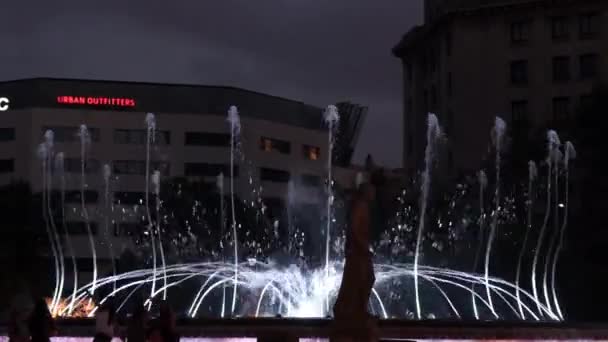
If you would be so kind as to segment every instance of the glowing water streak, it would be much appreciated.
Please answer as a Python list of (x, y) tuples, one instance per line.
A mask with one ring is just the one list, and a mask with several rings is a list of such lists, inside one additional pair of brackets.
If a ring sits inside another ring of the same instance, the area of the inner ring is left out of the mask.
[(233, 292), (231, 310), (231, 314), (234, 314), (236, 305), (238, 270), (238, 245), (237, 226), (235, 212), (234, 183), (234, 159), (236, 140), (240, 134), (240, 119), (237, 107), (231, 106), (228, 111), (228, 120), (230, 124), (231, 139), (230, 140), (231, 145), (230, 148), (231, 155), (230, 156), (230, 181), (231, 203), (231, 211), (232, 219), (231, 223), (233, 232), (234, 256), (234, 271)]
[(498, 224), (498, 218), (500, 210), (500, 181), (501, 159), (501, 150), (504, 133), (506, 129), (506, 124), (500, 117), (496, 117), (493, 131), (494, 141), (496, 152), (496, 158), (495, 162), (496, 164), (495, 205), (495, 209), (490, 228), (490, 231), (486, 248), (485, 260), (484, 275), (486, 282), (486, 291), (491, 310), (493, 314), (496, 314), (492, 301), (491, 294), (489, 288), (489, 267), (491, 251), (495, 237)]
[(415, 292), (416, 310), (418, 319), (421, 319), (421, 310), (418, 283), (418, 272), (419, 256), (423, 233), (427, 206), (427, 199), (431, 182), (430, 175), (433, 159), (435, 141), (441, 136), (441, 131), (436, 115), (429, 112), (428, 116), (427, 129), (427, 145), (425, 151), (425, 168), (422, 177), (422, 190), (420, 202), (421, 207), (414, 258), (414, 280)]
[(55, 223), (54, 215), (52, 207), (53, 179), (54, 143), (54, 134), (52, 130), (47, 130), (44, 136), (47, 149), (47, 156), (48, 160), (47, 164), (47, 194), (46, 199), (47, 213), (49, 216), (49, 222), (56, 246), (59, 263), (60, 276), (59, 279), (59, 285), (54, 305), (52, 304), (51, 314), (55, 315), (60, 301), (62, 297), (65, 280), (65, 261), (63, 253), (63, 248), (58, 233), (57, 227)]
[(47, 205), (48, 190), (48, 168), (47, 164), (49, 159), (49, 149), (47, 143), (44, 142), (39, 145), (38, 152), (38, 156), (41, 160), (42, 166), (42, 189), (41, 193), (42, 197), (42, 213), (48, 238), (51, 245), (51, 251), (53, 255), (55, 270), (55, 285), (51, 304), (49, 309), (53, 314), (57, 303), (59, 295), (60, 273), (59, 259), (54, 237), (49, 221), (49, 217), (51, 214)]
[[(333, 191), (332, 164), (334, 140), (334, 132), (337, 126), (339, 119), (339, 115), (337, 107), (333, 105), (329, 105), (324, 112), (324, 119), (328, 126), (328, 146), (327, 169), (328, 174), (327, 183), (327, 219), (325, 236), (326, 234), (325, 257), (325, 275), (327, 280), (329, 277), (329, 268), (330, 246), (331, 234), (332, 212), (332, 207), (334, 199)], [(327, 296), (325, 303), (326, 315), (329, 315), (329, 299)]]
[[(479, 206), (480, 210), (479, 225), (479, 234), (476, 252), (474, 261), (473, 272), (477, 272), (478, 265), (482, 247), (485, 240), (484, 237), (484, 220), (485, 216), (484, 201), (484, 190), (487, 185), (487, 177), (484, 171), (480, 170), (478, 174), (479, 190)], [(475, 318), (479, 321), (479, 316), (478, 309), (476, 301), (476, 296), (472, 294), (472, 305), (474, 313)], [(475, 284), (472, 284), (471, 290), (475, 293)]]
[(68, 316), (71, 316), (75, 306), (76, 300), (76, 295), (78, 291), (78, 271), (77, 264), (71, 237), (67, 229), (65, 207), (65, 194), (66, 188), (64, 158), (64, 152), (60, 152), (56, 154), (55, 161), (55, 167), (60, 179), (60, 196), (61, 206), (62, 226), (65, 236), (67, 248), (72, 262), (73, 278), (73, 289), (71, 299), (68, 305)]
[[(104, 236), (106, 244), (107, 244), (112, 266), (112, 272), (113, 276), (116, 276), (116, 268), (115, 259), (112, 241), (110, 237), (109, 213), (111, 210), (112, 204), (110, 198), (110, 186), (111, 168), (109, 164), (104, 164), (103, 168), (104, 190), (105, 213), (104, 218)], [(114, 281), (113, 285), (113, 289), (116, 290), (116, 282)]]
[[(150, 146), (154, 143), (155, 139), (156, 124), (155, 115), (152, 113), (147, 113), (145, 118), (146, 128), (146, 151), (145, 174), (145, 205), (146, 215), (148, 222), (148, 229), (151, 241), (153, 265), (153, 275), (151, 289), (151, 295), (155, 292), (156, 282), (156, 273), (157, 263), (155, 239), (155, 233), (154, 224), (152, 220), (149, 205), (150, 169)], [(151, 310), (152, 302), (148, 306), (148, 310)]]
[[(220, 249), (223, 251), (225, 247), (223, 243), (225, 236), (225, 223), (224, 200), (224, 176), (222, 172), (217, 176), (216, 183), (219, 191), (220, 199), (220, 232), (221, 230), (220, 239)], [(226, 287), (225, 284), (222, 288), (222, 299), (221, 314), (221, 318), (224, 318), (225, 314), (226, 294)], [(225, 256), (222, 252), (222, 258), (225, 263)]]
[(559, 241), (553, 257), (553, 261), (551, 271), (551, 285), (554, 304), (558, 317), (563, 320), (564, 318), (559, 302), (555, 287), (556, 281), (556, 269), (560, 253), (563, 246), (564, 238), (567, 227), (568, 220), (569, 196), (569, 161), (576, 158), (576, 151), (573, 145), (569, 140), (565, 144), (564, 159), (565, 181), (565, 199), (563, 220), (561, 225)]
[(560, 144), (558, 135), (555, 131), (549, 130), (547, 134), (548, 144), (548, 153), (546, 161), (547, 163), (547, 200), (545, 216), (540, 231), (535, 250), (532, 266), (531, 278), (534, 297), (538, 307), (539, 314), (542, 315), (539, 299), (536, 277), (536, 272), (540, 253), (550, 214), (551, 200), (551, 186), (552, 164), (555, 150)]
[(516, 295), (518, 302), (518, 306), (521, 318), (525, 320), (525, 315), (522, 306), (520, 295), (520, 288), (519, 288), (521, 269), (522, 263), (526, 248), (527, 243), (532, 226), (533, 195), (533, 183), (537, 176), (537, 170), (536, 165), (533, 161), (529, 161), (528, 166), (528, 191), (527, 214), (527, 218), (526, 229), (521, 249), (519, 254), (516, 271), (515, 286), (516, 284)]
[(550, 270), (550, 265), (551, 257), (556, 246), (559, 235), (559, 217), (558, 213), (559, 205), (559, 174), (560, 170), (559, 168), (562, 156), (559, 146), (554, 151), (553, 159), (554, 171), (554, 221), (554, 229), (547, 252), (545, 259), (543, 277), (543, 293), (546, 305), (552, 310), (552, 305), (548, 287), (548, 274)]
[(158, 235), (158, 245), (160, 253), (161, 261), (163, 269), (163, 281), (164, 285), (163, 289), (165, 289), (163, 292), (163, 300), (167, 300), (167, 290), (166, 292), (167, 285), (166, 262), (165, 258), (163, 245), (162, 240), (161, 222), (160, 209), (161, 204), (160, 197), (160, 179), (161, 175), (159, 170), (154, 170), (152, 177), (152, 183), (154, 188), (156, 208), (156, 231)]
[(98, 275), (97, 264), (97, 256), (95, 242), (91, 228), (88, 212), (85, 203), (85, 187), (87, 186), (86, 181), (85, 167), (86, 159), (86, 152), (91, 142), (91, 138), (87, 126), (82, 124), (79, 129), (80, 145), (81, 181), (80, 188), (81, 210), (84, 219), (92, 255), (93, 267), (93, 280), (91, 290), (91, 297), (93, 297), (96, 289), (96, 284)]

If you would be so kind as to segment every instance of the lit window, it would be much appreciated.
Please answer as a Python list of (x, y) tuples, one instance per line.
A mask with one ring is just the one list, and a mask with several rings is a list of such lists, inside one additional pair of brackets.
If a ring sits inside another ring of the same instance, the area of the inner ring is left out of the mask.
[(314, 146), (304, 145), (303, 148), (304, 157), (309, 160), (319, 160), (320, 158), (320, 148)]
[(284, 154), (290, 154), (291, 150), (291, 144), (287, 141), (276, 139), (265, 137), (260, 137), (260, 146), (261, 150), (268, 152), (275, 151)]

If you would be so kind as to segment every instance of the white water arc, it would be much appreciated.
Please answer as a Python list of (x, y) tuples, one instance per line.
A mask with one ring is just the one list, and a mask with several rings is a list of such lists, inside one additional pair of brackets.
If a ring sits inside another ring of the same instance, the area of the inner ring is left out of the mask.
[(553, 156), (553, 194), (554, 192), (553, 201), (554, 206), (553, 213), (553, 231), (549, 243), (544, 263), (542, 285), (543, 283), (543, 292), (545, 303), (551, 312), (554, 314), (549, 291), (548, 279), (550, 268), (551, 257), (558, 241), (560, 228), (559, 225), (559, 208), (560, 204), (559, 191), (559, 182), (560, 166), (563, 156), (559, 148), (561, 146), (561, 142), (554, 151)]
[(431, 172), (435, 149), (435, 145), (441, 136), (441, 129), (439, 125), (438, 120), (435, 114), (429, 113), (427, 120), (427, 132), (426, 136), (427, 144), (425, 150), (425, 168), (422, 174), (422, 182), (420, 202), (421, 207), (420, 212), (415, 251), (414, 256), (414, 281), (417, 318), (422, 319), (419, 291), (418, 273), (419, 263), (419, 257), (425, 223), (425, 218), (428, 198), (431, 182)]
[(153, 270), (151, 288), (151, 292), (148, 303), (148, 310), (150, 310), (152, 306), (152, 299), (153, 299), (156, 287), (157, 271), (157, 263), (156, 248), (154, 226), (151, 216), (149, 203), (150, 181), (150, 152), (151, 146), (155, 142), (156, 130), (156, 121), (155, 114), (151, 113), (147, 113), (145, 117), (146, 133), (146, 148), (145, 171), (145, 206), (146, 218), (148, 222), (148, 233), (150, 238), (152, 253), (152, 260)]
[[(221, 172), (216, 179), (216, 185), (218, 189), (220, 205), (219, 209), (220, 213), (220, 223), (219, 221), (220, 229), (220, 250), (224, 251), (225, 245), (224, 241), (226, 233), (225, 219), (224, 196), (224, 174)], [(226, 284), (224, 283), (222, 287), (222, 300), (220, 317), (224, 319), (226, 307)], [(225, 257), (225, 253), (222, 253), (222, 262), (226, 262)]]
[(496, 170), (495, 189), (495, 197), (494, 195), (495, 209), (492, 218), (486, 249), (484, 269), (484, 277), (485, 281), (487, 298), (492, 314), (496, 316), (497, 314), (493, 305), (491, 293), (489, 285), (489, 270), (490, 258), (498, 224), (498, 217), (501, 209), (500, 206), (500, 178), (502, 145), (506, 128), (506, 123), (499, 117), (495, 117), (495, 124), (492, 133), (495, 150), (495, 166)]
[[(478, 268), (480, 254), (484, 244), (485, 238), (484, 228), (485, 222), (484, 195), (487, 184), (487, 177), (484, 171), (481, 169), (478, 173), (479, 193), (479, 226), (478, 239), (476, 251), (474, 259), (473, 269), (473, 273), (476, 273)], [(471, 284), (471, 289), (472, 305), (475, 318), (479, 321), (479, 313), (477, 305), (475, 287), (475, 283)]]
[(47, 197), (49, 196), (48, 189), (48, 181), (49, 173), (48, 175), (49, 149), (47, 142), (46, 141), (39, 144), (38, 151), (38, 156), (41, 161), (42, 181), (42, 189), (41, 193), (42, 201), (42, 214), (45, 224), (48, 239), (51, 246), (51, 251), (53, 256), (55, 271), (55, 286), (53, 292), (53, 296), (49, 310), (53, 313), (56, 306), (59, 289), (60, 279), (60, 273), (59, 258), (56, 244), (51, 226), (49, 220), (50, 215), (47, 204)]
[[(107, 246), (110, 257), (112, 269), (112, 273), (115, 277), (116, 273), (116, 263), (110, 229), (110, 218), (113, 206), (112, 201), (110, 197), (111, 191), (110, 187), (111, 173), (111, 168), (109, 164), (104, 164), (103, 167), (104, 195), (105, 212), (104, 217), (104, 236), (105, 242)], [(116, 290), (116, 281), (113, 284), (113, 289)]]
[(72, 265), (72, 274), (73, 278), (72, 293), (68, 306), (68, 316), (72, 315), (76, 302), (76, 297), (78, 290), (78, 269), (71, 236), (69, 233), (66, 222), (65, 199), (66, 188), (65, 169), (65, 156), (63, 152), (58, 152), (55, 157), (55, 169), (59, 177), (60, 185), (60, 196), (61, 208), (62, 226), (68, 251)]
[(524, 237), (518, 259), (517, 263), (515, 283), (516, 287), (516, 294), (519, 312), (522, 319), (525, 319), (525, 315), (520, 295), (520, 290), (519, 285), (520, 281), (522, 264), (530, 232), (532, 229), (532, 217), (534, 200), (533, 191), (533, 184), (538, 174), (536, 165), (534, 161), (528, 161), (528, 189), (527, 210), (527, 218)]
[(537, 241), (532, 264), (531, 279), (534, 298), (537, 305), (538, 314), (542, 316), (543, 312), (540, 304), (537, 283), (537, 267), (542, 246), (550, 214), (551, 203), (552, 165), (554, 157), (554, 152), (560, 144), (559, 137), (555, 131), (549, 130), (547, 133), (548, 148), (546, 161), (547, 165), (547, 194), (545, 215), (543, 221)]
[(567, 228), (568, 220), (569, 196), (569, 180), (570, 160), (576, 159), (576, 151), (573, 144), (568, 140), (565, 144), (564, 158), (565, 182), (565, 198), (563, 219), (560, 231), (559, 241), (553, 256), (553, 261), (551, 269), (551, 286), (555, 309), (558, 316), (562, 321), (564, 318), (559, 302), (556, 290), (556, 273), (558, 260), (563, 246), (565, 234)]
[(156, 232), (158, 240), (158, 246), (160, 254), (162, 267), (163, 267), (163, 285), (164, 283), (163, 292), (163, 301), (167, 300), (167, 284), (166, 263), (163, 244), (162, 236), (162, 232), (160, 211), (161, 203), (160, 194), (160, 190), (161, 174), (159, 170), (154, 170), (152, 177), (152, 181), (153, 189), (155, 197), (156, 221)]
[(235, 210), (234, 178), (234, 166), (235, 156), (239, 145), (238, 140), (240, 136), (241, 127), (239, 114), (236, 106), (231, 106), (228, 111), (228, 115), (227, 119), (230, 125), (230, 132), (231, 136), (230, 143), (230, 188), (231, 210), (231, 222), (233, 238), (234, 252), (234, 269), (233, 290), (231, 310), (231, 315), (233, 315), (236, 307), (236, 303), (238, 280), (238, 243), (237, 226)]
[(80, 173), (81, 178), (80, 189), (80, 197), (81, 210), (87, 231), (92, 257), (93, 267), (93, 280), (91, 290), (90, 289), (91, 300), (93, 299), (95, 292), (98, 275), (97, 260), (97, 255), (95, 243), (90, 223), (90, 220), (85, 200), (85, 188), (87, 188), (86, 173), (86, 164), (87, 152), (91, 143), (91, 138), (90, 133), (86, 125), (82, 124), (79, 128), (80, 148)]
[[(327, 202), (326, 211), (327, 218), (325, 236), (326, 240), (325, 249), (325, 273), (326, 279), (329, 279), (329, 270), (330, 248), (331, 233), (332, 213), (332, 207), (334, 199), (333, 189), (332, 166), (333, 150), (335, 135), (335, 131), (337, 128), (339, 120), (339, 115), (337, 107), (333, 105), (329, 105), (324, 112), (324, 119), (328, 127), (328, 146), (327, 169), (328, 176), (327, 179)], [(325, 306), (326, 315), (329, 315), (329, 292), (326, 297)]]

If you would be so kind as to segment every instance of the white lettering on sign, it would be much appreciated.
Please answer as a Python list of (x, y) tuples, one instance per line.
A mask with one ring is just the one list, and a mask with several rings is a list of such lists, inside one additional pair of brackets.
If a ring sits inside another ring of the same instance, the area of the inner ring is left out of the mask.
[(0, 97), (0, 111), (6, 111), (9, 109), (9, 105), (10, 101), (8, 98), (4, 97)]

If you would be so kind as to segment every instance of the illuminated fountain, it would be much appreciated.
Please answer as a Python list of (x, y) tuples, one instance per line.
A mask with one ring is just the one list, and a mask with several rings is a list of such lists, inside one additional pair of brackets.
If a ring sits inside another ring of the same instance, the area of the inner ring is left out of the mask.
[[(144, 255), (149, 255), (151, 267), (118, 273), (114, 268), (109, 276), (98, 276), (95, 246), (91, 239), (91, 253), (94, 257), (94, 274), (91, 283), (73, 287), (73, 292), (64, 293), (65, 266), (63, 262), (61, 240), (56, 237), (57, 228), (52, 220), (47, 219), (47, 231), (55, 263), (55, 289), (49, 305), (54, 314), (73, 317), (84, 311), (93, 314), (96, 307), (111, 298), (117, 301), (119, 310), (124, 311), (129, 300), (137, 295), (144, 295), (150, 311), (158, 300), (169, 300), (178, 312), (191, 317), (210, 315), (219, 317), (251, 316), (322, 317), (329, 314), (340, 284), (343, 262), (339, 257), (331, 258), (330, 247), (341, 233), (334, 211), (337, 198), (333, 188), (331, 157), (334, 135), (339, 119), (336, 107), (328, 106), (324, 118), (328, 126), (328, 179), (326, 185), (326, 218), (321, 263), (300, 265), (293, 260), (300, 256), (303, 249), (295, 237), (305, 233), (293, 223), (297, 193), (293, 181), (288, 186), (287, 242), (284, 247), (289, 259), (286, 264), (280, 257), (252, 256), (240, 249), (253, 239), (239, 220), (243, 208), (258, 208), (253, 204), (235, 197), (234, 164), (244, 160), (239, 148), (241, 125), (237, 107), (229, 107), (227, 119), (231, 135), (230, 144), (229, 217), (224, 204), (224, 174), (218, 174), (215, 188), (219, 196), (218, 217), (208, 225), (219, 228), (218, 245), (222, 251), (203, 260), (179, 260), (170, 247), (184, 239), (182, 235), (174, 237), (163, 219), (161, 176), (159, 170), (150, 170), (156, 131), (156, 117), (150, 113), (145, 117), (146, 131), (145, 192), (144, 206), (147, 229), (143, 238)], [(532, 185), (538, 177), (535, 164), (530, 162), (526, 207), (528, 214), (523, 245), (513, 263), (516, 276), (513, 282), (492, 274), (492, 248), (498, 235), (508, 227), (500, 219), (509, 211), (509, 199), (501, 193), (501, 156), (506, 125), (500, 118), (496, 118), (491, 137), (495, 153), (495, 178), (489, 181), (485, 170), (481, 170), (473, 182), (479, 187), (479, 214), (457, 213), (454, 205), (450, 206), (451, 221), (446, 224), (451, 235), (460, 235), (452, 221), (471, 222), (479, 238), (474, 247), (476, 256), (465, 261), (467, 272), (456, 268), (432, 266), (428, 240), (432, 242), (432, 249), (442, 251), (442, 244), (434, 238), (433, 225), (442, 227), (445, 214), (434, 209), (431, 188), (432, 173), (443, 135), (436, 115), (429, 114), (424, 168), (417, 191), (418, 211), (407, 209), (412, 220), (392, 227), (391, 232), (412, 235), (413, 242), (406, 245), (398, 234), (388, 238), (393, 245), (390, 262), (380, 261), (382, 256), (378, 254), (375, 265), (376, 281), (370, 301), (370, 311), (383, 318), (396, 317), (416, 319), (479, 319), (564, 320), (564, 314), (560, 305), (555, 283), (558, 260), (567, 227), (568, 167), (575, 154), (573, 145), (569, 142), (561, 146), (556, 132), (548, 133), (547, 181), (547, 204), (545, 218), (538, 233), (530, 277), (522, 272), (523, 255), (531, 252), (529, 241), (537, 234), (533, 218)], [(45, 197), (45, 217), (50, 217), (52, 172), (48, 165), (53, 152), (52, 133), (48, 133), (39, 148)], [(104, 169), (106, 234), (108, 229), (107, 215), (110, 211), (110, 168), (108, 164)], [(86, 126), (82, 125), (80, 132), (83, 168), (90, 139)], [(270, 219), (270, 228), (263, 238), (271, 241), (280, 240), (279, 222)], [(563, 202), (559, 204), (564, 216), (558, 217), (556, 190), (560, 177), (566, 190)], [(81, 174), (81, 209), (87, 223), (88, 216), (84, 202), (85, 177), (83, 169)], [(490, 182), (494, 188), (493, 202), (484, 205), (484, 194)], [(548, 219), (554, 209), (554, 229), (549, 228)], [(261, 221), (265, 210), (263, 205), (255, 216)], [(486, 224), (486, 207), (493, 209), (489, 220)], [(483, 252), (483, 272), (478, 273)], [(62, 180), (62, 168), (55, 168)], [(254, 241), (250, 245), (259, 247), (261, 243)], [(198, 244), (204, 237), (195, 236)], [(563, 159), (558, 153), (563, 148)]]

